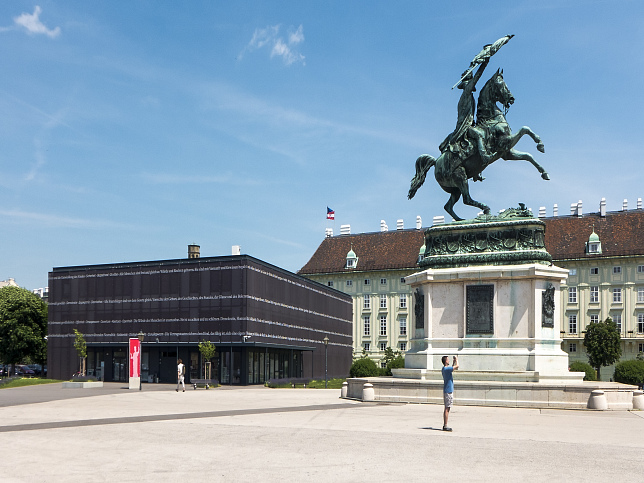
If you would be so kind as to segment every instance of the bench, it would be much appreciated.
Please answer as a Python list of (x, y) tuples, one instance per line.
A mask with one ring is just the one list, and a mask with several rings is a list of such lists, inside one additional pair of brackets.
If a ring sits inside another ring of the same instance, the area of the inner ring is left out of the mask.
[(192, 379), (190, 383), (193, 385), (193, 389), (197, 390), (197, 386), (202, 386), (206, 388), (207, 390), (211, 386), (216, 387), (219, 385), (219, 381), (215, 379)]

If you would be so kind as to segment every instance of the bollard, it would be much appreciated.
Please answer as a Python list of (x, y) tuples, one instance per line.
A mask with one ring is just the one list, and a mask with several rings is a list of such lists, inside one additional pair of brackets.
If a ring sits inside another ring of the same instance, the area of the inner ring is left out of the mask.
[(603, 390), (593, 390), (587, 404), (587, 408), (589, 409), (604, 410), (608, 409), (608, 404), (606, 396)]
[(346, 398), (348, 393), (348, 382), (344, 381), (346, 382), (343, 382), (341, 390), (341, 398)]
[(362, 398), (363, 402), (366, 401), (374, 401), (375, 399), (375, 392), (372, 384), (370, 383), (365, 383), (363, 386), (363, 391)]
[(644, 391), (640, 390), (637, 390), (633, 392), (633, 409), (644, 410)]

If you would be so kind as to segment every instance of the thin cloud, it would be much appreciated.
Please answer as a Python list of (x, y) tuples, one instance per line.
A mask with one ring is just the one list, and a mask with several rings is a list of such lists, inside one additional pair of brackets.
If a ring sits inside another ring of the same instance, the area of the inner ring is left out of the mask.
[(32, 212), (28, 212), (20, 210), (0, 210), (0, 217), (7, 218), (17, 223), (26, 224), (36, 223), (43, 226), (58, 228), (73, 228), (96, 229), (130, 229), (134, 227), (123, 223), (108, 221), (110, 220), (84, 219), (67, 217), (43, 213)]
[(281, 58), (284, 64), (288, 66), (300, 62), (305, 66), (305, 56), (296, 49), (304, 40), (303, 27), (301, 24), (295, 31), (291, 28), (285, 39), (280, 35), (281, 25), (275, 25), (260, 29), (256, 29), (249, 43), (239, 57), (242, 58), (245, 52), (250, 52), (266, 48), (270, 50), (270, 58)]
[(24, 28), (28, 34), (33, 35), (44, 34), (51, 38), (55, 38), (59, 35), (61, 31), (60, 27), (56, 27), (52, 29), (47, 28), (39, 19), (42, 10), (39, 6), (35, 6), (33, 14), (23, 13), (13, 19), (16, 26), (20, 28)]

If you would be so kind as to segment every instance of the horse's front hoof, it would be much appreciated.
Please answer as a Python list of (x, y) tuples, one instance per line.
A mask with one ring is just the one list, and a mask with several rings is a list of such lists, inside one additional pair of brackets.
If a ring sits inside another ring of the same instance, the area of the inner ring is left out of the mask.
[(537, 150), (541, 152), (541, 153), (545, 153), (545, 147), (543, 143), (538, 143), (537, 146)]
[(549, 176), (547, 172), (543, 172), (541, 176), (544, 180), (550, 180)]

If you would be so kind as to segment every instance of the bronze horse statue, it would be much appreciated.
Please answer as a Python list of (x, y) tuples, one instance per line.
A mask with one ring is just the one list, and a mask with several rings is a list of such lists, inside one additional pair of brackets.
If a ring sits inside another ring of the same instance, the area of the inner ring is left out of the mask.
[[(481, 208), (485, 214), (489, 214), (490, 207), (471, 198), (469, 191), (468, 178), (477, 181), (483, 180), (481, 173), (489, 165), (499, 159), (529, 161), (540, 173), (544, 180), (550, 179), (543, 167), (539, 165), (530, 153), (517, 151), (513, 148), (525, 134), (529, 135), (537, 145), (537, 150), (543, 153), (545, 149), (540, 137), (527, 126), (523, 126), (517, 133), (513, 134), (504, 115), (515, 100), (504, 81), (502, 69), (498, 71), (489, 79), (481, 90), (478, 100), (476, 129), (480, 132), (487, 153), (482, 153), (476, 147), (476, 141), (472, 140), (467, 132), (461, 139), (453, 140), (460, 145), (455, 149), (445, 149), (437, 159), (429, 155), (421, 155), (415, 162), (416, 173), (411, 182), (408, 198), (412, 199), (420, 186), (424, 183), (426, 175), (431, 167), (435, 167), (435, 177), (442, 189), (451, 195), (444, 208), (456, 221), (463, 220), (453, 212), (454, 205), (462, 195), (464, 204)], [(497, 102), (501, 103), (505, 109), (505, 113), (498, 108)]]

